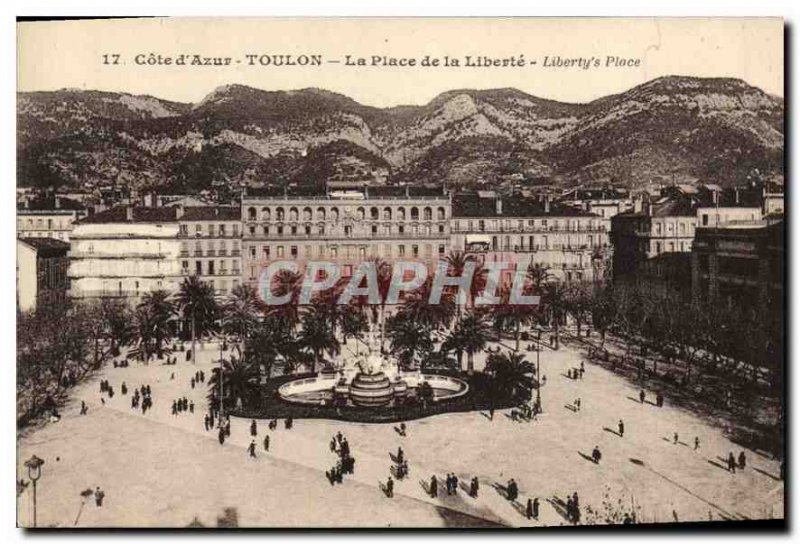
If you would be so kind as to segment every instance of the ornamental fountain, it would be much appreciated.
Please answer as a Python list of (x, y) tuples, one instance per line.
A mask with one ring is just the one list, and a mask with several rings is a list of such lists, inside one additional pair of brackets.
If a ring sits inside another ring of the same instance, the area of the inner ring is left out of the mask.
[(282, 385), (278, 390), (280, 397), (290, 402), (303, 404), (324, 405), (339, 403), (365, 408), (383, 407), (416, 396), (418, 387), (423, 383), (428, 383), (432, 388), (434, 402), (463, 395), (468, 391), (468, 384), (460, 379), (423, 372), (419, 369), (411, 370), (402, 369), (393, 355), (381, 353), (379, 337), (371, 327), (364, 341), (367, 350), (355, 353), (342, 351), (332, 364), (312, 377), (293, 380)]

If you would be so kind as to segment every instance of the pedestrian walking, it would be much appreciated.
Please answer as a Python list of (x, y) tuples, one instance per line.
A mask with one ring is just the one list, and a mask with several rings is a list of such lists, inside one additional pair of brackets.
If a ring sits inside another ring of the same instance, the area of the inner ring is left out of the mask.
[(254, 418), (251, 422), (250, 429), (250, 433), (253, 437), (257, 436), (257, 424)]
[(675, 432), (673, 438), (673, 442), (674, 444), (678, 444), (679, 440), (679, 436), (677, 432)]
[(528, 519), (532, 519), (533, 517), (533, 503), (532, 499), (529, 498), (527, 501), (526, 508), (526, 518)]
[(438, 483), (437, 479), (435, 475), (432, 475), (430, 481), (430, 495), (433, 499), (434, 498), (438, 496)]
[(218, 439), (220, 445), (224, 445), (225, 437), (225, 430), (222, 426), (219, 428)]
[(470, 488), (470, 496), (474, 498), (478, 498), (479, 486), (479, 481), (477, 477), (477, 476), (472, 478)]
[(738, 457), (738, 468), (742, 470), (744, 470), (746, 466), (746, 459), (745, 452), (741, 451)]
[(264, 442), (263, 441), (264, 449), (265, 451), (269, 451), (270, 442), (270, 438), (269, 435), (265, 435)]
[(700, 444), (700, 442), (699, 437), (696, 436), (694, 440), (694, 450), (696, 450), (699, 448)]
[(97, 486), (94, 495), (97, 507), (102, 507), (105, 494), (101, 489), (99, 486)]
[(600, 461), (602, 457), (602, 455), (600, 451), (598, 446), (595, 446), (592, 452), (591, 456), (595, 464), (599, 464)]
[(736, 463), (733, 452), (730, 452), (728, 458), (728, 470), (733, 473), (737, 472), (736, 471)]
[(618, 425), (618, 432), (620, 437), (623, 437), (625, 428), (624, 423), (622, 419), (620, 419)]
[(388, 497), (392, 499), (393, 495), (394, 482), (391, 476), (389, 476), (387, 480), (386, 487), (386, 492)]
[(645, 392), (642, 390), (641, 389), (639, 395), (640, 403), (642, 403), (643, 404), (645, 400), (646, 396)]
[(539, 513), (539, 500), (538, 498), (534, 498), (533, 503), (533, 518), (538, 521)]
[(85, 401), (82, 400), (81, 403), (80, 415), (86, 415), (88, 411), (88, 408), (85, 402)]
[(251, 458), (255, 458), (256, 456), (256, 446), (255, 441), (250, 440), (252, 441), (251, 442), (248, 448), (249, 454)]

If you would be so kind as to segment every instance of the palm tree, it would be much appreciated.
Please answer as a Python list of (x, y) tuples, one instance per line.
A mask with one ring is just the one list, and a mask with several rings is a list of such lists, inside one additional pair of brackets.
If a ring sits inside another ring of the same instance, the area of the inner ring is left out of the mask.
[(490, 338), (490, 332), (484, 316), (482, 314), (472, 311), (456, 324), (456, 328), (459, 336), (463, 339), (463, 348), (467, 355), (467, 370), (468, 374), (474, 373), (474, 355), (484, 349)]
[(526, 360), (524, 354), (516, 353), (504, 353), (502, 354), (492, 354), (488, 357), (486, 367), (484, 372), (491, 377), (490, 397), (491, 405), (490, 413), (493, 414), (498, 396), (509, 400), (514, 404), (530, 401), (532, 395), (534, 366)]
[(436, 331), (449, 327), (455, 313), (455, 294), (451, 291), (443, 291), (438, 303), (430, 304), (430, 298), (433, 279), (430, 275), (419, 288), (406, 296), (402, 305), (401, 314), (406, 318), (417, 322), (432, 331)]
[(541, 297), (542, 310), (541, 315), (548, 321), (554, 332), (554, 349), (559, 350), (559, 336), (560, 326), (563, 320), (566, 304), (566, 289), (561, 283), (547, 283), (544, 287)]
[(175, 308), (167, 291), (157, 290), (145, 294), (137, 308), (137, 317), (138, 333), (145, 359), (147, 362), (154, 352), (158, 359), (162, 358), (165, 351), (164, 344), (171, 335), (173, 322), (175, 314)]
[[(453, 250), (444, 258), (447, 264), (449, 276), (458, 277), (463, 275), (468, 263), (474, 263), (475, 266), (465, 307), (469, 307), (480, 292), (484, 289), (485, 285), (487, 271), (482, 264), (475, 259), (475, 257), (459, 250)], [(459, 303), (457, 309), (457, 314), (460, 319), (463, 309)]]
[(418, 355), (429, 354), (433, 348), (433, 343), (431, 337), (430, 330), (421, 323), (407, 318), (400, 313), (387, 321), (387, 334), (390, 340), (390, 346), (393, 353), (395, 353), (406, 368), (411, 366)]
[(361, 308), (353, 305), (349, 305), (342, 308), (340, 315), (340, 325), (343, 341), (345, 344), (349, 338), (353, 338), (359, 341), (363, 336), (363, 334), (369, 327), (367, 319)]
[(176, 302), (181, 311), (184, 323), (188, 321), (191, 323), (191, 360), (196, 363), (196, 336), (202, 337), (213, 330), (216, 322), (218, 311), (213, 288), (207, 283), (201, 281), (195, 274), (184, 279), (177, 296)]
[(248, 362), (263, 370), (267, 380), (271, 377), (274, 364), (280, 360), (287, 362), (295, 358), (297, 354), (297, 343), (291, 328), (283, 321), (268, 318), (262, 323), (258, 323), (251, 332), (246, 341), (245, 352)]
[(299, 343), (309, 349), (314, 354), (314, 360), (312, 369), (312, 373), (316, 373), (318, 365), (323, 354), (326, 352), (330, 355), (334, 355), (339, 353), (340, 346), (330, 325), (324, 314), (316, 311), (312, 311), (305, 314), (302, 319), (302, 329), (298, 339)]
[(258, 385), (259, 371), (257, 366), (234, 356), (230, 358), (222, 360), (222, 375), (220, 379), (220, 367), (215, 367), (209, 380), (209, 389), (208, 398), (210, 405), (219, 402), (220, 380), (222, 380), (222, 396), (223, 404), (229, 406), (237, 406), (241, 403), (247, 402), (256, 398), (258, 393)]
[(520, 348), (520, 339), (521, 327), (532, 322), (536, 313), (536, 308), (532, 306), (524, 304), (513, 304), (510, 299), (510, 289), (507, 288), (502, 290), (500, 297), (500, 303), (492, 308), (494, 323), (498, 331), (509, 329), (513, 329), (515, 336), (515, 351), (518, 352)]
[(242, 343), (246, 345), (246, 340), (253, 329), (256, 327), (260, 320), (262, 303), (255, 289), (248, 285), (242, 284), (233, 288), (224, 307), (224, 326), (226, 331), (230, 334), (238, 335)]
[(301, 316), (300, 300), (299, 302), (304, 275), (300, 272), (294, 272), (290, 270), (281, 269), (273, 278), (270, 288), (273, 294), (278, 297), (286, 295), (290, 295), (288, 303), (277, 305), (269, 305), (267, 308), (267, 315), (285, 320), (289, 324), (294, 327), (300, 322)]

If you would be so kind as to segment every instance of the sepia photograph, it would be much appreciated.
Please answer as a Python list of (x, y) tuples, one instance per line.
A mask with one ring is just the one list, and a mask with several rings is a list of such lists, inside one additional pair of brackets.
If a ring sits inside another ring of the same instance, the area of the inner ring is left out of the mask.
[(786, 528), (787, 287), (785, 174), (784, 21), (780, 18), (163, 18), (16, 21), (16, 525), (25, 529), (284, 529), (503, 529), (650, 528)]

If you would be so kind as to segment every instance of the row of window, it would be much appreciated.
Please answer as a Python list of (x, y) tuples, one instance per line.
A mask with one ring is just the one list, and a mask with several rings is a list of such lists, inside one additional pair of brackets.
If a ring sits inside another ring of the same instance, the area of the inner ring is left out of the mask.
[[(389, 244), (376, 244), (369, 246), (342, 246), (342, 247), (322, 245), (287, 246), (281, 245), (263, 245), (259, 248), (254, 245), (249, 247), (248, 255), (251, 260), (261, 260), (265, 261), (285, 259), (312, 258), (337, 260), (341, 258), (349, 260), (356, 259), (365, 260), (369, 258), (380, 257), (391, 258), (395, 257), (430, 258), (434, 256), (434, 244), (400, 244), (396, 246)], [(443, 257), (446, 253), (447, 249), (445, 244), (437, 244), (436, 249), (438, 257)]]
[[(301, 210), (296, 207), (291, 207), (286, 210), (282, 207), (271, 208), (265, 207), (258, 211), (256, 207), (248, 207), (246, 214), (247, 220), (252, 221), (258, 220), (265, 221), (283, 221), (287, 219), (291, 221), (298, 221), (302, 214), (303, 221), (324, 220), (339, 221), (340, 211), (338, 207), (318, 207), (315, 212), (309, 207), (305, 207)], [(363, 220), (367, 219), (374, 220), (404, 220), (408, 217), (412, 220), (420, 220), (420, 215), (424, 221), (433, 221), (434, 214), (434, 208), (430, 207), (402, 207), (393, 208), (388, 206), (383, 208), (371, 207), (368, 211), (366, 207), (346, 208), (344, 212), (345, 216), (350, 215), (356, 219)], [(447, 216), (446, 207), (437, 207), (435, 211), (437, 220), (445, 220)]]
[(583, 230), (598, 230), (605, 231), (607, 228), (605, 222), (596, 220), (585, 220), (533, 219), (524, 220), (522, 219), (513, 220), (509, 219), (501, 220), (494, 219), (492, 220), (455, 220), (455, 231), (474, 232), (484, 232), (487, 230), (496, 230), (500, 229), (511, 230), (513, 229), (520, 232), (543, 229), (546, 230), (560, 230), (577, 232)]
[[(212, 255), (216, 254), (223, 255), (227, 254), (228, 248), (228, 244), (226, 240), (206, 240), (205, 242), (197, 241), (194, 244), (194, 254), (197, 255), (204, 255), (202, 254)], [(239, 240), (232, 240), (230, 246), (232, 256), (238, 255), (240, 250), (240, 244)], [(188, 242), (180, 242), (180, 250), (182, 255), (188, 254), (190, 245)]]
[(239, 223), (233, 223), (229, 225), (224, 223), (216, 224), (210, 223), (206, 224), (204, 229), (202, 223), (195, 223), (194, 228), (190, 228), (190, 225), (186, 224), (180, 224), (180, 235), (185, 237), (191, 235), (198, 236), (216, 237), (214, 236), (225, 237), (230, 236), (235, 237), (239, 237)]
[[(435, 233), (446, 234), (445, 224), (436, 225), (435, 230), (433, 225), (415, 225), (387, 225), (370, 225), (369, 230), (365, 232), (360, 229), (356, 231), (352, 225), (345, 225), (342, 230), (344, 236), (351, 237), (356, 233), (368, 234), (374, 237), (381, 235), (389, 236), (394, 234), (431, 235)], [(273, 233), (278, 236), (290, 235), (295, 236), (301, 235), (310, 236), (314, 235), (323, 236), (328, 232), (324, 224), (315, 226), (309, 224), (299, 227), (294, 225), (286, 228), (282, 225), (272, 227), (268, 225), (262, 225), (260, 229), (254, 224), (247, 225), (250, 236), (262, 235), (267, 237)]]
[[(238, 260), (229, 261), (225, 260), (221, 260), (217, 261), (213, 260), (204, 261), (198, 260), (194, 261), (194, 268), (191, 268), (189, 260), (183, 260), (181, 268), (182, 274), (186, 275), (190, 273), (198, 275), (228, 275), (230, 269), (230, 274), (237, 275), (240, 273)], [(231, 265), (229, 270), (228, 264)]]
[(695, 225), (691, 222), (681, 222), (676, 224), (671, 222), (662, 224), (661, 222), (655, 222), (653, 226), (655, 235), (658, 236), (665, 234), (670, 235), (675, 234), (681, 236), (693, 236)]
[(72, 217), (55, 219), (51, 218), (35, 218), (17, 219), (17, 229), (22, 230), (26, 229), (30, 230), (34, 229), (41, 230), (70, 230), (72, 227)]

